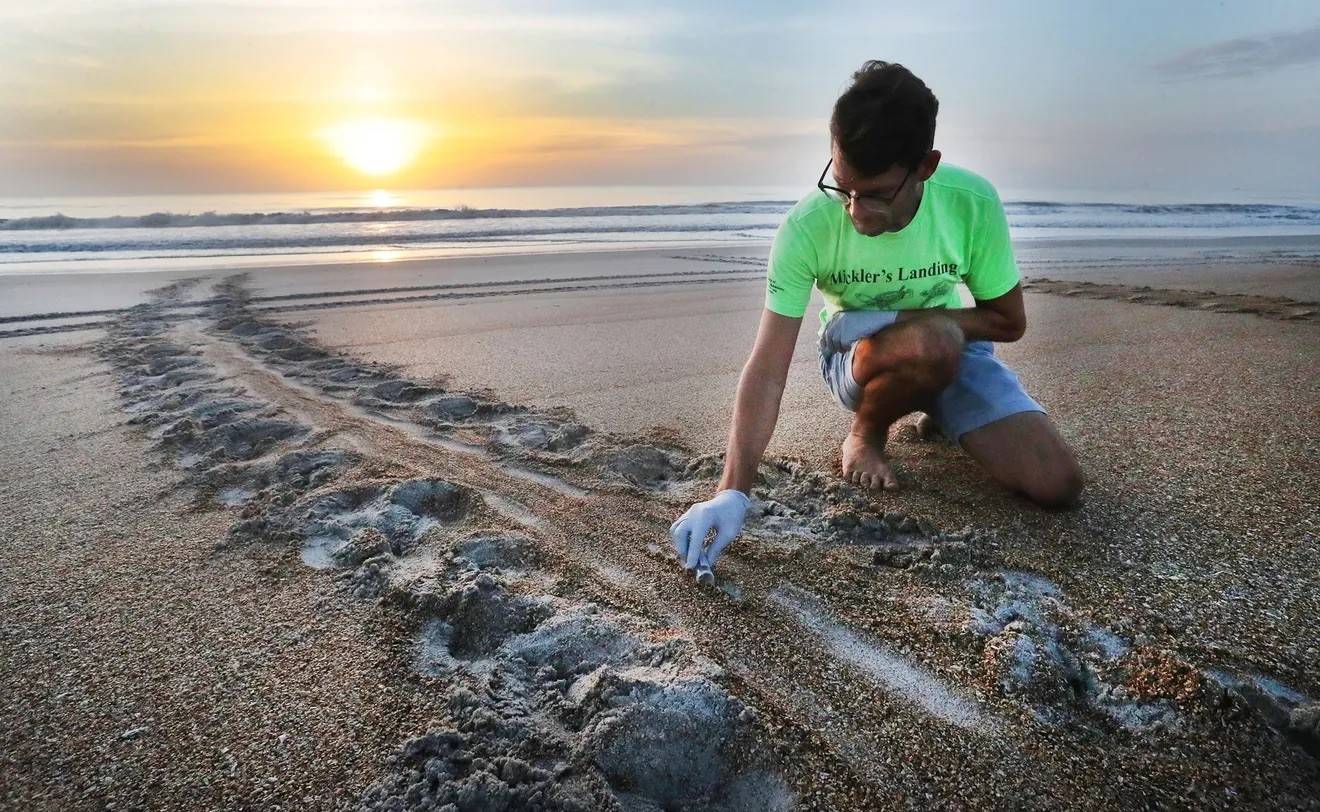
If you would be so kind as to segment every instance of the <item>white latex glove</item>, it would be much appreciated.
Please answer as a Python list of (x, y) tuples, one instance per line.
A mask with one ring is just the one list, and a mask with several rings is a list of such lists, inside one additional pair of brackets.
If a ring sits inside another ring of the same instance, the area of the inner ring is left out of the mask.
[(836, 312), (828, 321), (820, 337), (820, 350), (823, 355), (827, 356), (846, 351), (858, 340), (874, 334), (896, 322), (899, 311), (885, 310), (846, 310)]
[[(694, 504), (670, 527), (670, 537), (678, 554), (686, 569), (712, 568), (724, 550), (740, 532), (744, 523), (750, 499), (742, 490), (726, 489), (717, 493), (712, 499)], [(705, 548), (705, 537), (711, 528), (717, 532), (709, 548)]]

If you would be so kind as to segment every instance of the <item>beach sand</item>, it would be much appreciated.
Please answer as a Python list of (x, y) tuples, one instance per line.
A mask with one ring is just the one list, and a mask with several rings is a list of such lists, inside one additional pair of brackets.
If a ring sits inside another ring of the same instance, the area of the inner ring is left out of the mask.
[[(0, 559), (3, 631), (4, 806), (34, 808), (210, 807), (419, 808), (465, 799), (550, 808), (782, 808), (1159, 806), (1315, 808), (1320, 778), (1320, 549), (1317, 545), (1317, 324), (1320, 267), (1285, 255), (1097, 263), (1064, 250), (1018, 253), (1029, 283), (1027, 336), (997, 349), (1074, 445), (1088, 481), (1081, 509), (1047, 513), (996, 486), (953, 446), (914, 439), (907, 419), (891, 435), (903, 490), (873, 498), (833, 479), (846, 420), (819, 382), (812, 322), (806, 321), (747, 531), (720, 563), (718, 588), (696, 586), (669, 557), (664, 529), (690, 503), (712, 492), (736, 383), (760, 315), (764, 252), (742, 247), (414, 262), (375, 267), (286, 268), (233, 279), (223, 272), (24, 282), (24, 314), (88, 310), (99, 286), (116, 292), (106, 328), (3, 338), (0, 368), (5, 387)], [(1226, 293), (1264, 297), (1245, 313)]]

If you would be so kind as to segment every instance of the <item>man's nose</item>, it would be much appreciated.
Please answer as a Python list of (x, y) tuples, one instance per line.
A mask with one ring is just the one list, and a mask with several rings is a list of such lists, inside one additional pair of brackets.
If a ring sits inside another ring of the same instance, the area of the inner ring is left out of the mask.
[(874, 219), (884, 217), (886, 212), (878, 212), (862, 207), (857, 201), (856, 197), (850, 196), (846, 205), (847, 209), (852, 216), (864, 219)]

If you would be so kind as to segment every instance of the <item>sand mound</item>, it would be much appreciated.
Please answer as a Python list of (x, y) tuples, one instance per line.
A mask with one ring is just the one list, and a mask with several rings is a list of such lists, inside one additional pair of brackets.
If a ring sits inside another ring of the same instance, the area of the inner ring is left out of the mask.
[(450, 546), (453, 556), (477, 569), (488, 570), (502, 570), (514, 573), (524, 573), (537, 562), (538, 557), (533, 543), (525, 537), (511, 534), (494, 535), (485, 533), (479, 533), (457, 540)]
[(356, 458), (346, 452), (338, 450), (308, 451), (301, 450), (282, 455), (274, 460), (247, 464), (230, 464), (213, 467), (202, 474), (198, 489), (203, 494), (213, 494), (216, 500), (225, 506), (243, 505), (255, 500), (277, 503), (286, 503), (302, 492), (323, 486), (340, 474)]
[(637, 487), (650, 490), (662, 489), (686, 471), (687, 461), (677, 452), (647, 444), (635, 444), (616, 449), (608, 450), (602, 453), (600, 463), (607, 475)]
[(465, 488), (442, 480), (418, 479), (401, 482), (393, 485), (362, 484), (318, 497), (307, 509), (302, 532), (306, 539), (303, 549), (303, 560), (310, 565), (324, 567), (363, 529), (372, 528), (388, 541), (392, 554), (405, 556), (429, 529), (439, 524), (455, 522), (464, 517), (471, 503), (471, 495)]

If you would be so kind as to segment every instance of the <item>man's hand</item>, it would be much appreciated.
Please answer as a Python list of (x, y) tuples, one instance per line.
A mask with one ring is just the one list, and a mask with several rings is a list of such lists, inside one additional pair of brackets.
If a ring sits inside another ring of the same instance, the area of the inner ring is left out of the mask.
[(836, 312), (828, 321), (821, 335), (820, 342), (821, 353), (826, 356), (847, 351), (856, 341), (874, 334), (896, 322), (899, 316), (899, 311), (882, 310), (846, 310)]
[[(728, 489), (719, 492), (712, 499), (695, 504), (670, 526), (670, 538), (686, 569), (691, 570), (697, 569), (699, 565), (713, 568), (723, 551), (742, 530), (750, 498), (740, 490)], [(711, 528), (717, 532), (709, 548), (705, 550), (705, 537)]]

